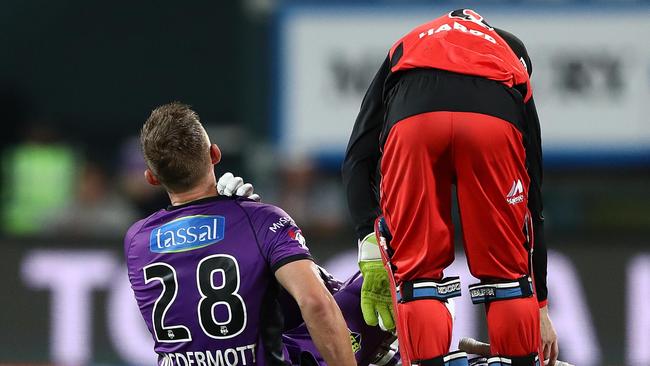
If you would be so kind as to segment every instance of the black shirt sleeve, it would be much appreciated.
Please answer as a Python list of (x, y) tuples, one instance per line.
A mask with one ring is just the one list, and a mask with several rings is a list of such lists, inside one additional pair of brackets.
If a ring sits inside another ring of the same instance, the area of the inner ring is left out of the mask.
[[(537, 296), (540, 303), (547, 301), (547, 250), (544, 235), (544, 223), (542, 194), (541, 189), (543, 178), (543, 164), (541, 140), (541, 131), (539, 119), (533, 98), (531, 97), (525, 105), (524, 142), (525, 146), (528, 172), (531, 180), (529, 191), (528, 206), (532, 216), (534, 241), (534, 248), (532, 262)], [(524, 64), (530, 77), (533, 70), (532, 62), (522, 41), (512, 34), (503, 30), (494, 28), (495, 30), (507, 43)]]
[(528, 168), (528, 173), (531, 180), (529, 191), (528, 206), (532, 216), (533, 227), (534, 245), (532, 262), (538, 301), (542, 302), (547, 299), (547, 286), (546, 282), (547, 274), (547, 250), (544, 235), (544, 225), (542, 193), (541, 189), (543, 178), (543, 160), (542, 153), (540, 124), (533, 97), (531, 97), (525, 106), (526, 112), (526, 141), (525, 145)]
[(348, 205), (355, 227), (355, 231), (359, 239), (374, 231), (374, 220), (380, 215), (379, 198), (379, 181), (380, 137), (384, 122), (385, 108), (383, 102), (383, 91), (385, 81), (390, 71), (390, 64), (388, 56), (376, 74), (365, 95), (348, 144), (342, 168), (343, 183)]

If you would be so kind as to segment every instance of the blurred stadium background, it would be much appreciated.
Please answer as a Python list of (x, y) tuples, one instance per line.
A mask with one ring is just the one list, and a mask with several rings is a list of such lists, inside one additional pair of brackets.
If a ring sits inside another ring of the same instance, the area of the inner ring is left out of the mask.
[[(283, 206), (303, 228), (309, 245), (319, 260), (341, 277), (355, 270), (356, 246), (341, 190), (339, 164), (365, 89), (392, 42), (412, 27), (455, 8), (471, 6), (493, 24), (516, 33), (527, 44), (534, 66), (533, 83), (541, 118), (545, 152), (545, 187), (549, 266), (550, 308), (560, 338), (562, 358), (579, 365), (650, 365), (650, 117), (650, 2), (641, 0), (439, 1), (299, 1), (263, 0), (229, 1), (65, 1), (5, 0), (0, 7), (0, 104), (2, 112), (1, 253), (0, 364), (102, 365), (141, 365), (154, 364), (150, 338), (135, 306), (123, 266), (122, 235), (131, 222), (167, 204), (164, 194), (145, 185), (136, 134), (154, 106), (177, 99), (193, 105), (226, 155), (217, 172), (233, 171), (253, 182), (265, 201)], [(485, 338), (482, 310), (462, 298), (454, 334)], [(471, 282), (461, 254), (450, 272), (464, 275), (464, 286)], [(409, 189), (424, 189), (415, 182), (405, 182)]]

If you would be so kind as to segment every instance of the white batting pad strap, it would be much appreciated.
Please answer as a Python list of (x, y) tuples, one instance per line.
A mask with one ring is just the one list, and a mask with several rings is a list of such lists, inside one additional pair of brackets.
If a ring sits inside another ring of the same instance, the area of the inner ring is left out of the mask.
[(358, 241), (358, 262), (367, 261), (381, 260), (381, 255), (379, 247), (377, 243), (376, 238), (374, 233), (369, 233), (371, 234), (366, 235), (363, 239)]
[(461, 351), (457, 351), (450, 353), (443, 358), (443, 361), (446, 363), (458, 359), (467, 358), (467, 354), (465, 352)]
[[(513, 362), (511, 358), (500, 356), (502, 357), (496, 356), (488, 358), (488, 366), (507, 366), (512, 365)], [(536, 354), (533, 359), (532, 355), (531, 357), (531, 361), (533, 361), (534, 365), (539, 366), (540, 366), (539, 358)]]

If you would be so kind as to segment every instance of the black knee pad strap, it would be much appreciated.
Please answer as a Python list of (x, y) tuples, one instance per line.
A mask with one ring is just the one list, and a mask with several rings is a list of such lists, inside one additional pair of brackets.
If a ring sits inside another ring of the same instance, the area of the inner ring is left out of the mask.
[(513, 357), (501, 356), (490, 357), (487, 361), (488, 366), (540, 366), (539, 358), (537, 354), (533, 354), (526, 356)]
[(441, 301), (445, 301), (450, 298), (461, 296), (460, 277), (448, 277), (441, 280), (425, 279), (419, 279), (411, 281), (403, 281), (396, 290), (396, 297), (398, 302), (403, 303), (416, 300), (427, 299), (435, 299)]
[(474, 304), (487, 303), (492, 301), (505, 300), (517, 298), (525, 298), (533, 296), (533, 288), (532, 279), (528, 276), (524, 276), (515, 281), (502, 281), (490, 283), (481, 283), (468, 286), (472, 301)]

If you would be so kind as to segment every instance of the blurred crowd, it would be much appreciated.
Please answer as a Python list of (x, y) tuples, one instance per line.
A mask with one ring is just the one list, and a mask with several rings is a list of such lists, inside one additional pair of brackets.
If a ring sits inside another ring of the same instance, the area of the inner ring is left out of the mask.
[[(56, 125), (45, 120), (33, 120), (15, 110), (6, 116), (14, 121), (15, 130), (10, 132), (13, 136), (1, 146), (2, 175), (0, 187), (5, 203), (2, 208), (2, 234), (12, 237), (113, 238), (121, 237), (132, 223), (170, 204), (163, 190), (146, 183), (143, 173), (146, 168), (141, 152), (136, 127), (130, 132), (134, 135), (111, 141), (96, 141), (92, 139), (76, 138), (74, 133), (59, 130)], [(346, 220), (338, 175), (336, 171), (320, 169), (308, 158), (271, 167), (270, 183), (261, 183), (263, 199), (277, 203), (306, 225), (323, 231), (340, 230)], [(252, 176), (247, 176), (238, 156), (240, 152), (228, 145), (228, 139), (217, 131), (216, 143), (224, 142), (224, 167), (217, 167), (218, 175), (229, 169), (251, 181)], [(21, 104), (14, 101), (5, 101), (12, 104), (11, 109)]]
[(5, 203), (2, 210), (3, 231), (6, 235), (22, 237), (38, 237), (52, 234), (62, 237), (120, 237), (136, 219), (147, 215), (157, 208), (164, 207), (166, 198), (159, 189), (147, 185), (143, 178), (144, 165), (136, 138), (128, 138), (115, 144), (116, 148), (109, 158), (94, 156), (92, 144), (71, 143), (63, 140), (57, 133), (47, 126), (34, 125), (28, 129), (28, 134), (18, 143), (5, 146), (2, 152), (2, 193)]

